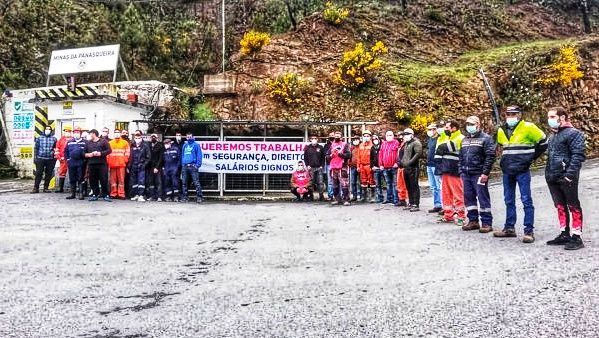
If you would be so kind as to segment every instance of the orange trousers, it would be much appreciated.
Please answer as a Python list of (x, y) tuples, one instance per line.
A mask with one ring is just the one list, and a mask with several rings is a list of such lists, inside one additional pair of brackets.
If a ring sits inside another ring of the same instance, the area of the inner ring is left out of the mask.
[(447, 220), (453, 220), (454, 213), (456, 212), (458, 219), (466, 220), (463, 188), (463, 183), (461, 177), (443, 174), (441, 178), (442, 188), (442, 201), (444, 212), (444, 218)]
[(65, 178), (67, 174), (68, 169), (68, 165), (66, 160), (59, 160), (58, 177), (61, 178)]
[(397, 171), (397, 180), (396, 184), (398, 195), (399, 202), (400, 201), (406, 201), (407, 203), (408, 197), (408, 193), (404, 177), (404, 169), (400, 167)]
[(110, 186), (111, 184), (110, 196), (113, 198), (125, 198), (125, 188), (124, 184), (126, 167), (110, 167)]
[(359, 172), (360, 182), (362, 187), (374, 187), (375, 185), (374, 179), (371, 167), (368, 165), (361, 165), (357, 168), (359, 168)]

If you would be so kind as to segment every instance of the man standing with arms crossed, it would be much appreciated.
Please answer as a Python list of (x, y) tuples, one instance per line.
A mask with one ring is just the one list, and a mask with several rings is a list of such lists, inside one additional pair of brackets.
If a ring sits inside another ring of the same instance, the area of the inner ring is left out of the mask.
[(578, 186), (580, 170), (585, 158), (585, 143), (584, 134), (572, 126), (569, 120), (567, 111), (562, 107), (550, 108), (547, 114), (548, 118), (548, 123), (554, 134), (548, 140), (548, 157), (545, 172), (546, 181), (558, 214), (558, 218), (561, 232), (556, 238), (547, 242), (548, 245), (565, 245), (565, 250), (577, 250), (585, 247), (581, 239), (583, 223), (583, 215), (578, 195)]
[(506, 218), (503, 230), (493, 232), (495, 237), (517, 237), (515, 230), (515, 225), (517, 218), (515, 199), (516, 184), (518, 185), (524, 210), (524, 230), (523, 243), (531, 243), (535, 242), (534, 231), (534, 208), (530, 186), (531, 180), (530, 166), (547, 148), (547, 140), (544, 132), (532, 123), (521, 120), (521, 109), (517, 106), (508, 106), (506, 112), (506, 124), (499, 128), (497, 135), (497, 144), (503, 146), (503, 152), (500, 164), (503, 174), (504, 201), (506, 205)]

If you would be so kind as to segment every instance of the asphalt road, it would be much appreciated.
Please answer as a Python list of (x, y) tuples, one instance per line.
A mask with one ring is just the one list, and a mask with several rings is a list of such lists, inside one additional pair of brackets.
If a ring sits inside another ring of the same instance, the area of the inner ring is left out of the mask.
[[(599, 234), (594, 226), (598, 221), (599, 169), (592, 164), (585, 169), (580, 189), (586, 222), (583, 237), (587, 248), (573, 252), (543, 244), (557, 234), (556, 214), (542, 176), (533, 177), (537, 241), (533, 244), (521, 243), (522, 227), (518, 226), (519, 239), (496, 239), (490, 235), (462, 231), (455, 225), (435, 224), (435, 218), (425, 212), (411, 213), (386, 205), (369, 204), (333, 207), (323, 203), (295, 204), (286, 202), (250, 203), (212, 202), (197, 204), (68, 201), (57, 194), (31, 195), (12, 191), (0, 195), (0, 337), (393, 337), (416, 336), (445, 337), (598, 337), (599, 329)], [(500, 185), (492, 186), (496, 227), (505, 219)], [(423, 199), (423, 209), (431, 206), (430, 198)]]

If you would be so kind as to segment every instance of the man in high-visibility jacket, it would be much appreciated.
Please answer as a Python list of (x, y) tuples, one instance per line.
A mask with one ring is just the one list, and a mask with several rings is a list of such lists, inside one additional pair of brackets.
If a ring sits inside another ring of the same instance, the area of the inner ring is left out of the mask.
[(109, 143), (112, 151), (107, 157), (110, 174), (110, 196), (113, 198), (126, 199), (125, 190), (125, 174), (130, 155), (130, 145), (128, 141), (122, 138), (122, 134), (119, 130), (115, 130), (113, 139)]
[(548, 145), (545, 133), (532, 123), (521, 120), (521, 109), (517, 106), (508, 106), (506, 112), (506, 124), (499, 128), (497, 134), (497, 144), (503, 148), (500, 164), (503, 174), (504, 201), (506, 205), (506, 218), (503, 230), (494, 232), (494, 237), (516, 237), (515, 226), (517, 216), (515, 202), (515, 195), (516, 185), (518, 185), (524, 210), (524, 232), (523, 243), (534, 243), (534, 209), (530, 185), (531, 181), (530, 166), (546, 150)]
[(64, 189), (65, 181), (68, 169), (68, 165), (64, 153), (66, 147), (68, 143), (72, 138), (71, 133), (72, 127), (66, 125), (63, 129), (63, 133), (61, 137), (57, 142), (54, 151), (54, 158), (59, 161), (59, 167), (57, 172), (58, 180), (58, 189), (54, 192), (59, 193), (63, 193)]
[[(463, 188), (463, 183), (459, 174), (459, 154), (464, 136), (459, 129), (459, 125), (457, 121), (448, 121), (442, 131), (438, 139), (435, 157), (440, 163), (439, 170), (441, 174), (443, 215), (438, 221), (444, 223), (456, 223), (460, 226), (464, 225), (466, 216), (465, 211)], [(457, 214), (457, 220), (454, 220), (454, 214)]]

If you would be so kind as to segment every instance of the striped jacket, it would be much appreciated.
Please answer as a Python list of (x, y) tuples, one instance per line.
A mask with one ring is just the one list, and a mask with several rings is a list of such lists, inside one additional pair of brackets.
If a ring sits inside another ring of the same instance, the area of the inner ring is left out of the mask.
[(457, 130), (449, 136), (445, 135), (440, 136), (437, 141), (437, 146), (435, 154), (435, 160), (437, 160), (439, 164), (437, 168), (442, 175), (445, 174), (453, 176), (459, 176), (459, 155), (464, 137), (460, 130)]
[(519, 121), (515, 127), (509, 129), (506, 124), (500, 128), (497, 133), (497, 143), (503, 147), (502, 157), (500, 161), (501, 168), (504, 174), (513, 175), (519, 174), (528, 171), (531, 165), (541, 154), (547, 150), (548, 145), (545, 133), (534, 124), (529, 122)]

